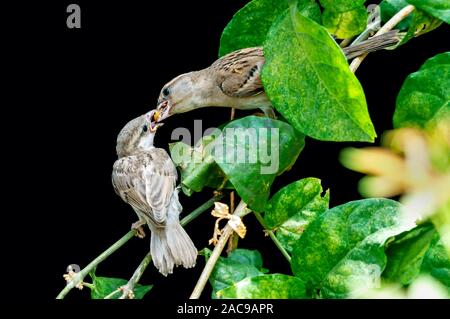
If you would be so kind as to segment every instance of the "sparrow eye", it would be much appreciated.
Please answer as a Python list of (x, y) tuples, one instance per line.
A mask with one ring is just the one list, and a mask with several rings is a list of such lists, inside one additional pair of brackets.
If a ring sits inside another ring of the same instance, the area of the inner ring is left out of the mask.
[(163, 96), (167, 97), (170, 93), (170, 92), (169, 88), (164, 88), (162, 92)]
[(146, 125), (145, 124), (142, 128), (143, 133), (144, 132), (147, 132), (148, 130), (148, 126)]

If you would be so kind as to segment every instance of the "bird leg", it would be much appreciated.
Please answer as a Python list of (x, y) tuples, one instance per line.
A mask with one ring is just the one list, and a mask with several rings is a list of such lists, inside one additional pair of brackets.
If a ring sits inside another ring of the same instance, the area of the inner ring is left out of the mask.
[(277, 118), (273, 109), (274, 108), (269, 107), (265, 108), (260, 108), (260, 110), (264, 113), (258, 112), (253, 115), (257, 116), (262, 117), (267, 117), (272, 119), (276, 119)]
[(140, 220), (132, 224), (132, 229), (137, 231), (136, 236), (142, 239), (143, 237), (144, 239), (146, 235), (144, 230), (142, 226), (144, 226), (146, 224), (145, 220), (141, 220), (140, 218)]

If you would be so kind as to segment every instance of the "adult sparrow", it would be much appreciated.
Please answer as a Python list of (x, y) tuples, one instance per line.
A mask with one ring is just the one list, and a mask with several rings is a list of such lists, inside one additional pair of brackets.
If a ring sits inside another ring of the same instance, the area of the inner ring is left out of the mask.
[(116, 149), (119, 159), (113, 164), (112, 183), (117, 194), (134, 209), (141, 223), (149, 226), (151, 233), (150, 250), (155, 267), (165, 276), (173, 271), (174, 265), (183, 265), (186, 269), (196, 265), (197, 251), (192, 241), (179, 222), (179, 214), (183, 210), (178, 198), (178, 191), (176, 187), (177, 171), (170, 157), (164, 149), (154, 147), (153, 143), (156, 130), (161, 125), (152, 121), (155, 110), (148, 114), (138, 117), (129, 122), (121, 131), (118, 136)]
[[(174, 114), (183, 113), (194, 109), (211, 106), (232, 107), (238, 109), (261, 109), (267, 116), (274, 117), (274, 113), (271, 103), (264, 91), (260, 75), (265, 61), (262, 47), (254, 47), (239, 50), (228, 54), (214, 62), (211, 66), (202, 70), (187, 73), (178, 76), (166, 84), (161, 90), (155, 115), (155, 119), (159, 122)], [(382, 49), (393, 45), (399, 42), (398, 30), (394, 30), (387, 33), (373, 37), (356, 45), (342, 49), (348, 60), (362, 54)]]

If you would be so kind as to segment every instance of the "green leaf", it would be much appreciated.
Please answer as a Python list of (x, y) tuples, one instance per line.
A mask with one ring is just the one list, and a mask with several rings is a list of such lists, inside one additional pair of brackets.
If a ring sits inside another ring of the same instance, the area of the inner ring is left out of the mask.
[[(442, 21), (431, 16), (423, 11), (416, 8), (412, 13), (398, 24), (395, 28), (402, 30), (408, 30), (406, 34), (403, 38), (401, 42), (395, 47), (397, 47), (407, 42), (414, 37), (419, 36), (435, 29), (441, 25)], [(408, 2), (404, 0), (385, 0), (380, 3), (381, 17), (383, 22), (386, 22), (402, 9), (408, 5)]]
[(450, 1), (446, 0), (407, 0), (407, 2), (413, 5), (417, 8), (426, 12), (431, 15), (444, 21), (448, 24), (450, 23)]
[[(383, 22), (386, 22), (392, 18), (395, 14), (408, 5), (408, 3), (404, 0), (383, 0), (380, 4), (381, 18)], [(412, 19), (412, 15), (410, 15), (407, 17), (394, 27), (400, 30), (404, 30), (408, 29), (411, 23)]]
[(388, 262), (382, 276), (387, 280), (405, 285), (410, 284), (413, 280), (417, 278), (420, 273), (422, 264), (426, 253), (430, 247), (433, 239), (437, 232), (431, 224), (425, 224), (415, 228), (408, 232), (402, 234), (391, 243), (386, 251)]
[[(210, 276), (209, 281), (213, 289), (212, 298), (217, 298), (216, 292), (226, 288), (246, 278), (263, 275), (265, 271), (262, 267), (262, 259), (260, 253), (254, 249), (254, 251), (245, 249), (236, 249), (227, 257), (220, 257), (217, 262)], [(207, 261), (211, 253), (210, 249), (205, 249), (205, 255)]]
[(204, 187), (219, 188), (232, 188), (231, 184), (226, 182), (226, 176), (217, 164), (215, 163), (210, 151), (212, 145), (211, 144), (214, 140), (214, 136), (210, 135), (203, 138), (198, 142), (194, 148), (182, 142), (173, 143), (169, 145), (171, 156), (175, 164), (180, 169), (182, 191), (187, 195), (191, 196), (193, 192), (201, 192)]
[(318, 216), (328, 209), (329, 201), (329, 190), (322, 196), (323, 190), (319, 179), (315, 178), (306, 178), (290, 184), (279, 191), (270, 199), (266, 206), (264, 218), (267, 227), (275, 231), (277, 237), (286, 250), (291, 254), (294, 245), (298, 240), (308, 225)]
[(247, 278), (235, 284), (217, 292), (217, 296), (221, 298), (257, 299), (286, 299), (305, 298), (306, 296), (304, 283), (300, 279), (291, 276), (280, 274), (272, 274), (270, 275), (264, 275)]
[(438, 235), (436, 234), (432, 244), (426, 254), (423, 260), (421, 271), (423, 273), (429, 274), (437, 280), (442, 284), (447, 287), (449, 295), (450, 293), (450, 259), (445, 248), (440, 240)]
[(438, 55), (430, 59), (416, 72), (408, 76), (403, 85), (397, 98), (396, 107), (393, 120), (395, 128), (414, 126), (424, 127), (427, 123), (450, 115), (450, 108), (449, 104), (450, 96), (450, 53), (446, 52)]
[[(99, 277), (95, 276), (93, 279), (93, 283), (95, 288), (91, 291), (91, 299), (103, 299), (114, 291), (123, 286), (127, 284), (128, 281), (124, 279), (104, 277)], [(142, 299), (146, 293), (148, 293), (152, 289), (153, 285), (148, 285), (144, 286), (139, 284), (137, 284), (134, 290), (135, 299)], [(118, 293), (111, 297), (111, 299), (118, 299), (121, 295), (120, 291)]]
[(293, 165), (304, 146), (304, 136), (298, 133), (287, 123), (267, 118), (249, 116), (233, 121), (225, 126), (220, 137), (216, 139), (213, 156), (216, 162), (227, 176), (244, 202), (254, 211), (263, 211), (268, 198), (271, 186), (275, 178)]
[(385, 270), (382, 276), (387, 280), (404, 285), (409, 285), (421, 275), (426, 274), (430, 275), (446, 287), (450, 293), (450, 259), (441, 241), (438, 233), (432, 224), (425, 224), (415, 228), (410, 231), (400, 235), (391, 243), (386, 251), (388, 258), (388, 262)]
[(350, 70), (343, 52), (325, 29), (311, 20), (294, 11), (285, 15), (274, 24), (269, 33), (265, 45), (265, 51), (266, 63), (262, 71), (262, 80), (266, 91), (271, 101), (277, 110), (299, 131), (319, 140), (338, 141), (373, 141), (376, 135), (373, 125), (370, 119), (363, 90), (358, 80)]
[(326, 9), (332, 9), (338, 12), (343, 12), (350, 11), (358, 7), (360, 7), (364, 4), (366, 0), (320, 0), (320, 4)]
[(259, 271), (264, 272), (263, 269), (263, 263), (261, 255), (258, 250), (236, 249), (228, 256), (228, 260), (241, 264), (245, 264), (252, 265), (258, 269)]
[(423, 70), (429, 68), (436, 67), (440, 67), (443, 65), (450, 65), (450, 52), (446, 52), (437, 55), (427, 60), (420, 68), (420, 70)]
[(412, 14), (412, 19), (410, 25), (406, 34), (401, 41), (397, 46), (404, 44), (414, 37), (417, 37), (429, 32), (439, 27), (442, 23), (442, 21), (429, 15), (421, 10), (414, 10)]
[(359, 34), (365, 30), (367, 23), (368, 12), (364, 6), (360, 6), (353, 9), (349, 11), (339, 12), (334, 9), (325, 9), (322, 16), (323, 24), (328, 30), (332, 34), (338, 38), (343, 39), (351, 37)]
[(384, 245), (388, 239), (410, 229), (412, 225), (400, 217), (400, 203), (386, 199), (365, 199), (344, 204), (331, 209), (322, 214), (311, 223), (295, 245), (292, 257), (291, 266), (294, 274), (305, 282), (309, 295), (325, 298), (343, 298), (348, 297), (350, 292), (368, 289), (377, 286), (382, 272), (386, 264), (386, 256), (384, 252)]
[[(273, 23), (288, 7), (288, 0), (253, 0), (236, 13), (233, 18), (225, 28), (221, 37), (219, 55), (222, 56), (233, 51), (244, 48), (251, 47), (262, 46), (265, 40), (268, 31)], [(300, 0), (298, 3), (299, 10), (306, 16), (320, 23), (320, 7), (312, 0)]]

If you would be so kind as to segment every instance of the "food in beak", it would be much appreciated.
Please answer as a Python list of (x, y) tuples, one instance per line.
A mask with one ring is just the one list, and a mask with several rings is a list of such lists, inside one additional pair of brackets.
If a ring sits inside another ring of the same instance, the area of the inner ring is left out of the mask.
[(159, 111), (155, 111), (153, 116), (153, 120), (154, 118), (155, 122), (158, 122), (159, 117), (160, 119), (161, 112)]

